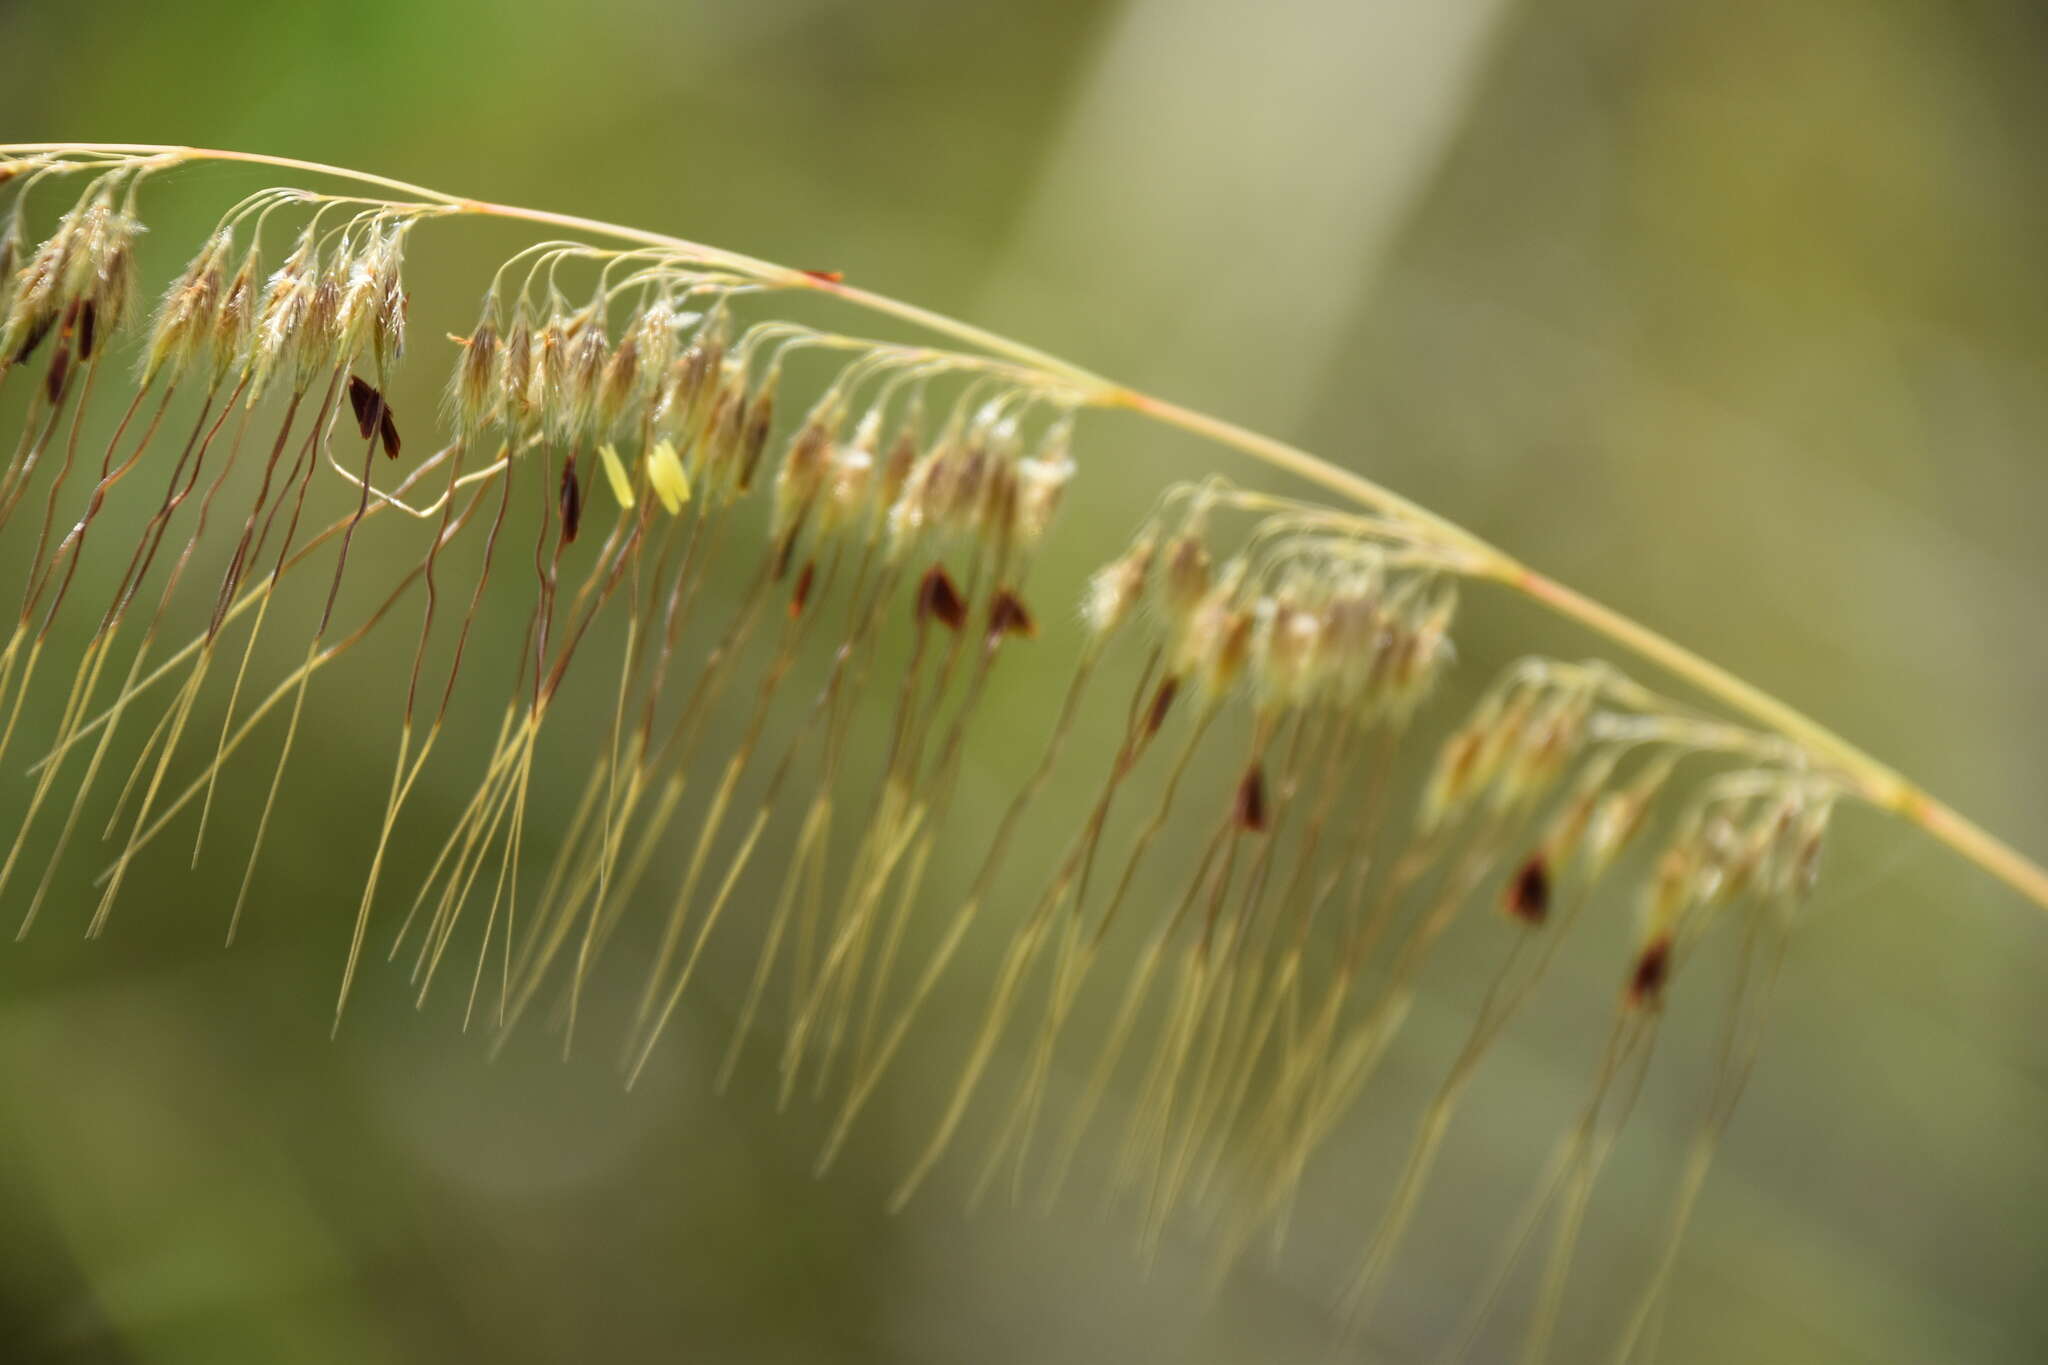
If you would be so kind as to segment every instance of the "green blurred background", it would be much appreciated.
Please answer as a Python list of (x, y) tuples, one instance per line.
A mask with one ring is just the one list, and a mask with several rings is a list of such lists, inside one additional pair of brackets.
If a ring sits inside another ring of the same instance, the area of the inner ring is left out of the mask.
[[(0, 136), (193, 142), (334, 161), (466, 194), (640, 224), (851, 277), (1301, 443), (1403, 491), (1805, 707), (2036, 854), (2048, 853), (2048, 536), (2048, 270), (2048, 9), (2006, 3), (1166, 0), (985, 6), (937, 0), (285, 5), (0, 2)], [(1211, 1296), (1200, 1228), (1179, 1226), (1149, 1271), (1085, 1188), (1048, 1215), (996, 1206), (965, 1216), (963, 1162), (896, 1218), (881, 1206), (927, 1128), (989, 952), (938, 1005), (932, 1041), (831, 1179), (811, 1179), (820, 1114), (775, 1115), (765, 1053), (734, 1096), (710, 1093), (736, 991), (703, 991), (641, 1088), (624, 1094), (602, 1045), (563, 1065), (539, 1034), (491, 1064), (448, 1005), (415, 1016), (398, 970), (376, 968), (334, 1043), (329, 1004), (394, 727), (341, 687), (317, 689), (249, 926), (231, 952), (219, 940), (241, 863), (219, 852), (189, 876), (171, 858), (128, 894), (107, 939), (83, 944), (84, 894), (0, 954), (0, 1359), (144, 1361), (1310, 1361), (1330, 1358), (1330, 1291), (1358, 1251), (1412, 1114), (1468, 1015), (1477, 968), (1440, 971), (1387, 1083), (1388, 1122), (1354, 1124), (1326, 1164), (1352, 1196)], [(1686, 1247), (1662, 1344), (1668, 1361), (2029, 1361), (2047, 1358), (2048, 1044), (2040, 1002), (2048, 920), (1985, 878), (1863, 812), (1849, 812), (1786, 975), (1774, 1029)], [(1367, 1358), (1424, 1358), (1458, 1310), (1581, 1085), (1610, 994), (1612, 957), (1590, 951), (1489, 1067)], [(968, 772), (967, 799), (992, 806), (1028, 767), (1074, 637), (1060, 601), (1175, 474), (1254, 470), (1105, 417), (1082, 425), (1082, 474), (1039, 592), (1053, 628), (996, 699), (1017, 711)], [(1593, 1213), (1558, 1358), (1598, 1358), (1652, 1251), (1696, 1101), (1709, 1010), (1685, 1023)], [(424, 413), (487, 262), (515, 239), (455, 226), (441, 287), (414, 265), (416, 360), (395, 402)], [(1481, 596), (1460, 639), (1463, 690), (1518, 652), (1589, 649), (1577, 633)], [(270, 176), (226, 172), (178, 201), (208, 215)], [(415, 814), (443, 826), (468, 789), (454, 762)], [(152, 283), (191, 249), (173, 214), (155, 233)], [(1059, 822), (1038, 820), (1039, 857), (1058, 848)], [(26, 795), (10, 778), (0, 828)]]

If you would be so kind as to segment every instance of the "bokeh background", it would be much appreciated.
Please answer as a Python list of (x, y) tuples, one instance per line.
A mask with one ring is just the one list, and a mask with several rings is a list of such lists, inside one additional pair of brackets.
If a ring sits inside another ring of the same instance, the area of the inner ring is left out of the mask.
[[(334, 161), (469, 194), (662, 228), (907, 296), (1303, 444), (1400, 489), (1807, 708), (2036, 854), (2047, 854), (2048, 274), (2048, 12), (2030, 0), (1922, 5), (1855, 1), (1098, 0), (989, 6), (930, 0), (284, 5), (0, 2), (0, 137), (187, 141)], [(1199, 1227), (1176, 1227), (1149, 1269), (1087, 1191), (1046, 1214), (994, 1205), (967, 1217), (959, 1162), (898, 1217), (882, 1204), (921, 1136), (992, 946), (938, 1004), (930, 1048), (830, 1179), (811, 1178), (819, 1112), (777, 1115), (767, 1081), (712, 1095), (735, 989), (703, 991), (642, 1086), (626, 1094), (602, 1046), (563, 1063), (539, 1035), (492, 1063), (450, 1007), (415, 1013), (396, 969), (374, 969), (338, 1041), (327, 1038), (332, 990), (387, 764), (390, 719), (339, 687), (317, 689), (251, 922), (232, 951), (219, 945), (240, 859), (168, 860), (130, 893), (107, 939), (83, 944), (84, 891), (0, 955), (0, 1359), (104, 1361), (1311, 1361), (1332, 1355), (1331, 1293), (1382, 1199), (1406, 1120), (1348, 1128), (1328, 1161), (1353, 1197), (1212, 1292)], [(1661, 1355), (1669, 1361), (2032, 1361), (2048, 1357), (2046, 918), (1973, 871), (1870, 815), (1846, 813), (1812, 919), (1793, 947), (1772, 1034), (1683, 1255)], [(1395, 1295), (1359, 1358), (1427, 1358), (1582, 1087), (1612, 986), (1612, 960), (1590, 947), (1488, 1069)], [(964, 799), (992, 806), (1029, 766), (1072, 630), (1056, 601), (1125, 534), (1165, 480), (1213, 468), (1258, 477), (1219, 454), (1106, 417), (1082, 427), (1083, 473), (1041, 592), (1058, 627), (997, 697), (1019, 717), (977, 754)], [(1593, 1359), (1634, 1297), (1692, 1121), (1710, 1011), (1684, 1026), (1594, 1209), (1558, 1356)], [(1482, 979), (1447, 957), (1387, 1082), (1390, 1111), (1427, 1092)], [(1460, 643), (1465, 689), (1517, 652), (1586, 650), (1578, 633), (1483, 596)], [(416, 339), (462, 326), (495, 236), (414, 275)], [(227, 173), (157, 226), (153, 280), (185, 257), (201, 218), (269, 177)], [(395, 401), (426, 412), (440, 378), (420, 360)], [(458, 770), (417, 804), (444, 822), (467, 792)], [(0, 829), (27, 793), (10, 778)], [(543, 793), (542, 824), (574, 790)]]

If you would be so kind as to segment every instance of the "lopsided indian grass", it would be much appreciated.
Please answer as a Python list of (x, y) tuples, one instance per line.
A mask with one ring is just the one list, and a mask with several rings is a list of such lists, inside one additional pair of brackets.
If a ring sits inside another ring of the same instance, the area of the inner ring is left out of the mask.
[[(124, 564), (75, 660), (0, 871), (0, 891), (31, 870), (33, 832), (56, 821), (20, 930), (38, 918), (103, 775), (127, 762), (90, 931), (103, 929), (141, 853), (188, 816), (199, 858), (220, 782), (266, 721), (283, 718), (227, 931), (242, 923), (314, 677), (419, 602), (390, 774), (341, 973), (336, 1025), (389, 889), (384, 873), (447, 724), (483, 717), (494, 742), (391, 938), (424, 1004), (465, 924), (477, 944), (463, 1008), (502, 1044), (545, 997), (566, 1050), (606, 953), (646, 953), (620, 1065), (639, 1078), (719, 932), (754, 931), (760, 945), (718, 1077), (723, 1087), (779, 988), (779, 1093), (834, 1094), (821, 1168), (841, 1149), (978, 927), (1006, 938), (949, 1096), (895, 1195), (905, 1201), (953, 1147), (1009, 1039), (1021, 1075), (996, 1099), (970, 1190), (1055, 1195), (1100, 1128), (1108, 1198), (1132, 1206), (1145, 1253), (1179, 1213), (1209, 1225), (1219, 1271), (1288, 1225), (1313, 1159), (1371, 1089), (1434, 954), (1472, 906), (1494, 906), (1497, 966), (1362, 1244), (1342, 1304), (1355, 1323), (1378, 1301), (1468, 1089), (1573, 930), (1600, 904), (1633, 899), (1638, 920), (1586, 1101), (1512, 1224), (1454, 1349), (1472, 1347), (1532, 1247), (1543, 1254), (1523, 1354), (1543, 1358), (1564, 1307), (1579, 1228), (1649, 1066), (1666, 1000), (1702, 942), (1725, 921), (1738, 959), (1698, 1136), (1616, 1359), (1651, 1351), (1681, 1236), (1757, 1049), (1785, 941), (1813, 887), (1828, 819), (1845, 799), (1896, 813), (2047, 906), (2048, 876), (1880, 764), (1758, 691), (1389, 492), (1277, 442), (1110, 383), (1029, 348), (840, 282), (683, 241), (275, 158), (166, 147), (0, 147), (0, 394), (22, 389), (22, 427), (0, 472), (0, 532), (24, 566), (19, 607), (0, 654), (0, 755), (9, 752), (88, 553)], [(1037, 760), (984, 839), (959, 827), (957, 790), (1001, 659), (1040, 632), (1028, 576), (1076, 469), (1077, 416), (1125, 408), (1230, 446), (1346, 498), (1348, 511), (1207, 481), (1171, 488), (1085, 592), (1076, 662)], [(1460, 586), (1502, 582), (1700, 688), (1740, 724), (1665, 699), (1603, 662), (1520, 661), (1435, 745), (1423, 718), (1449, 660)], [(94, 459), (84, 417), (134, 308), (144, 192), (155, 178), (208, 159), (261, 163), (359, 190), (265, 189), (232, 206), (165, 290), (143, 338), (121, 417)], [(443, 442), (390, 401), (405, 353), (407, 243), (475, 215), (563, 231), (504, 260), (451, 354)], [(531, 804), (552, 712), (581, 659), (609, 710), (544, 870), (530, 869)], [(782, 305), (821, 292), (948, 337), (959, 349), (868, 340), (791, 321)], [(1095, 793), (1069, 817), (1064, 852), (1036, 874), (1009, 856), (1054, 775), (1078, 768)], [(362, 528), (393, 513), (421, 534), (380, 593), (356, 600)], [(1071, 756), (1106, 662), (1137, 675), (1107, 750)], [(263, 634), (297, 622), (296, 583), (319, 593), (297, 662), (265, 688)], [(484, 661), (483, 611), (508, 594), (522, 604), (522, 638), (507, 660)], [(878, 767), (865, 777), (850, 756), (864, 694), (887, 698)], [(153, 469), (133, 546), (112, 551), (99, 523)], [(1403, 753), (1435, 749), (1412, 806), (1401, 801)], [(964, 843), (973, 875), (957, 890), (932, 873)], [(205, 625), (168, 654), (158, 643), (191, 606)], [(327, 480), (346, 490), (339, 516), (308, 524)], [(827, 374), (815, 392), (786, 376), (799, 353)], [(667, 849), (683, 857), (673, 888), (647, 886)], [(218, 729), (194, 759), (186, 736), (216, 706)], [(133, 715), (148, 729), (131, 761), (115, 741)], [(1169, 834), (1195, 851), (1182, 867), (1157, 866)], [(1091, 992), (1102, 994), (1107, 1026), (1082, 1029)], [(716, 775), (691, 792), (707, 743)], [(644, 946), (632, 912), (655, 905)]]

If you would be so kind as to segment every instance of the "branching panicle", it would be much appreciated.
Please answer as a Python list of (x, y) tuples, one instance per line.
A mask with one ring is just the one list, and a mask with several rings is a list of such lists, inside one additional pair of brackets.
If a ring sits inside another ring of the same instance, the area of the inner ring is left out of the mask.
[[(1634, 1102), (1665, 1011), (1714, 927), (1735, 920), (1744, 964), (1701, 1135), (1709, 1151), (1748, 1072), (1781, 945), (1815, 886), (1830, 817), (1845, 800), (1901, 815), (2048, 907), (2048, 875), (1863, 753), (1761, 692), (1354, 473), (987, 333), (847, 285), (680, 240), (253, 154), (71, 145), (0, 148), (0, 380), (44, 355), (0, 489), (0, 533), (21, 535), (30, 575), (0, 660), (0, 754), (8, 751), (50, 641), (82, 641), (52, 731), (33, 735), (32, 795), (0, 868), (0, 892), (44, 857), (22, 924), (36, 916), (102, 774), (133, 759), (113, 810), (93, 932), (105, 926), (135, 860), (188, 817), (197, 861), (217, 782), (280, 716), (282, 733), (229, 930), (241, 919), (313, 677), (419, 607), (389, 786), (343, 969), (337, 1018), (375, 924), (425, 1000), (459, 942), (475, 942), (464, 1013), (503, 1042), (544, 998), (567, 1047), (602, 963), (644, 958), (621, 1068), (640, 1076), (720, 927), (746, 919), (760, 947), (725, 1069), (729, 1076), (765, 1002), (780, 997), (779, 1089), (834, 1094), (828, 1163), (882, 1084), (987, 908), (1008, 932), (942, 1118), (896, 1196), (906, 1200), (949, 1151), (1006, 1043), (1021, 1055), (973, 1189), (1057, 1191), (1119, 1095), (1121, 1133), (1100, 1152), (1111, 1194), (1135, 1207), (1146, 1250), (1184, 1207), (1211, 1221), (1221, 1267), (1286, 1227), (1313, 1159), (1370, 1087), (1440, 945), (1499, 943), (1500, 965), (1431, 1104), (1345, 1299), (1355, 1317), (1372, 1307), (1465, 1089), (1587, 906), (1623, 900), (1637, 916), (1590, 1093), (1474, 1310), (1476, 1334), (1544, 1215), (1556, 1228), (1528, 1331), (1532, 1359), (1548, 1345), (1585, 1202)], [(1213, 439), (1346, 497), (1337, 508), (1208, 479), (1167, 489), (1122, 552), (1089, 578), (1075, 624), (1033, 602), (1029, 575), (1088, 456), (1080, 415), (1120, 407)], [(79, 427), (109, 346), (133, 318), (140, 194), (153, 176), (205, 160), (241, 160), (354, 183), (350, 193), (267, 189), (231, 208), (164, 292), (140, 344), (128, 408), (94, 466)], [(479, 215), (563, 231), (504, 260), (447, 362), (444, 442), (408, 404), (405, 441), (390, 400), (405, 354), (410, 234)], [(1429, 746), (1464, 590), (1503, 583), (1696, 686), (1728, 716), (1680, 704), (1603, 662), (1514, 662)], [(1075, 651), (1073, 674), (1036, 765), (987, 832), (961, 827), (958, 792), (1001, 659), (1030, 641)], [(491, 741), (474, 789), (394, 916), (386, 859), (445, 727), (482, 719)], [(571, 821), (534, 840), (531, 797), (557, 707), (598, 711)], [(789, 315), (819, 292), (922, 326), (947, 347), (877, 340), (815, 328)], [(87, 546), (127, 565), (87, 630), (53, 635)], [(486, 602), (517, 601), (524, 640), (491, 670), (471, 632)], [(294, 628), (306, 577), (320, 597), (293, 663), (265, 685), (261, 633)], [(1103, 743), (1073, 746), (1101, 675), (1136, 678)], [(419, 531), (410, 561), (357, 551), (361, 524), (394, 511)], [(1063, 851), (1033, 868), (1012, 865), (1014, 838), (1034, 818), (1065, 835)], [(1122, 965), (1106, 1031), (1075, 1037), (1102, 962)], [(136, 545), (89, 536), (111, 498), (140, 498)], [(1669, 1283), (1669, 1245), (1627, 1335), (1639, 1339)], [(1056, 774), (1094, 793), (1048, 815), (1037, 807)], [(192, 603), (206, 629), (172, 649), (158, 632)], [(1079, 1081), (1060, 1121), (1045, 1118), (1063, 1064)], [(1498, 910), (1463, 940), (1450, 929), (1477, 902)], [(1683, 1229), (1704, 1163), (1681, 1189), (1670, 1237)], [(361, 600), (342, 586), (375, 573), (381, 590)], [(342, 490), (326, 522), (314, 486)]]

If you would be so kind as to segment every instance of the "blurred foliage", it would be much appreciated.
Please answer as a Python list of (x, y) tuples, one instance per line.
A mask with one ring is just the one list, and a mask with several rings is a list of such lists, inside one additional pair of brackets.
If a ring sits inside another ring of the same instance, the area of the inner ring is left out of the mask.
[[(2047, 502), (2048, 240), (2048, 11), (2030, 0), (1981, 3), (1278, 0), (964, 5), (935, 0), (297, 5), (0, 2), (0, 135), (194, 142), (336, 161), (458, 192), (645, 225), (853, 277), (1298, 441), (1388, 483), (1786, 696), (2038, 854), (2048, 850), (2044, 506)], [(169, 1362), (505, 1360), (1279, 1361), (1327, 1358), (1330, 1297), (1484, 975), (1449, 952), (1384, 1090), (1324, 1163), (1346, 1198), (1208, 1299), (1201, 1228), (1179, 1226), (1149, 1273), (1083, 1183), (1051, 1215), (991, 1206), (966, 1219), (958, 1170), (894, 1219), (881, 1212), (979, 1010), (974, 963), (945, 995), (927, 1047), (830, 1179), (812, 1180), (819, 1111), (776, 1116), (765, 1053), (723, 1099), (710, 1085), (752, 947), (730, 944), (641, 1087), (623, 1093), (602, 1042), (563, 1064), (539, 1030), (490, 1065), (447, 999), (414, 1016), (400, 970), (378, 965), (333, 1044), (328, 1009), (385, 765), (390, 723), (319, 687), (249, 925), (232, 952), (218, 946), (240, 859), (158, 859), (97, 944), (77, 941), (87, 905), (62, 905), (0, 960), (0, 1358)], [(2038, 1283), (2048, 1262), (2048, 1052), (2039, 1005), (2048, 920), (1874, 816), (1851, 812), (1787, 972), (1775, 1029), (1686, 1248), (1662, 1346), (1667, 1361), (2031, 1361), (2048, 1354)], [(1453, 1319), (1580, 1088), (1611, 992), (1615, 915), (1488, 1067), (1370, 1351), (1423, 1355)], [(1011, 675), (962, 799), (991, 808), (1030, 763), (1063, 673), (1064, 601), (1169, 478), (1242, 465), (1108, 416), (1083, 424), (1081, 483), (1036, 593), (1054, 630)], [(1682, 1154), (1710, 1017), (1680, 1031), (1595, 1210), (1558, 1356), (1588, 1359), (1630, 1304)], [(447, 330), (460, 329), (503, 239), (460, 225), (414, 274), (416, 350), (398, 410), (431, 409)], [(1464, 694), (1513, 654), (1589, 647), (1518, 605), (1478, 596), (1460, 641)], [(270, 177), (236, 171), (179, 192), (193, 216)], [(189, 250), (198, 216), (157, 224), (152, 281)], [(415, 811), (437, 827), (466, 793), (454, 758)], [(246, 776), (223, 822), (247, 826), (261, 787)], [(536, 818), (561, 817), (576, 783), (569, 763)], [(1050, 857), (1064, 832), (1040, 817), (1029, 854)], [(402, 659), (395, 636), (355, 676)]]

